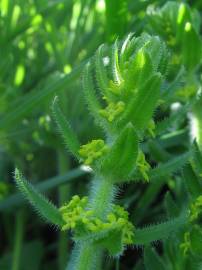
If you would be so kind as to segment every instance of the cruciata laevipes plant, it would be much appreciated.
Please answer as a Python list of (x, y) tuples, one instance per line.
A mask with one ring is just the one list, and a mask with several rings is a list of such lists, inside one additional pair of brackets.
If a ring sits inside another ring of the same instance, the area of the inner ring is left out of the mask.
[(83, 270), (102, 269), (102, 259), (105, 251), (111, 256), (119, 257), (129, 245), (146, 245), (151, 242), (165, 238), (173, 232), (177, 231), (187, 220), (187, 213), (181, 213), (179, 216), (165, 222), (143, 228), (137, 228), (130, 221), (129, 213), (121, 206), (116, 203), (118, 190), (123, 183), (132, 181), (137, 175), (145, 182), (149, 181), (148, 174), (150, 167), (141, 148), (141, 143), (145, 136), (153, 136), (155, 127), (154, 121), (152, 117), (155, 109), (160, 103), (161, 93), (167, 71), (169, 54), (165, 44), (159, 37), (146, 34), (136, 37), (131, 34), (123, 41), (117, 41), (110, 47), (106, 45), (101, 45), (96, 52), (94, 57), (87, 63), (83, 72), (82, 84), (85, 98), (89, 111), (95, 119), (95, 123), (104, 131), (105, 137), (95, 139), (82, 146), (60, 108), (56, 97), (52, 105), (53, 116), (63, 137), (68, 149), (78, 161), (90, 167), (93, 173), (93, 178), (88, 196), (81, 197), (77, 194), (68, 202), (59, 209), (50, 202), (25, 180), (21, 173), (16, 168), (15, 177), (18, 187), (33, 206), (45, 220), (63, 230), (71, 230), (75, 244), (70, 261), (67, 266), (67, 270)]

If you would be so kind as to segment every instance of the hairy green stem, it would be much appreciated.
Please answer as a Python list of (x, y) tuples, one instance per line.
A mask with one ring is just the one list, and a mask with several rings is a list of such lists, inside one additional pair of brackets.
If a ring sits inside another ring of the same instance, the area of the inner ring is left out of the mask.
[(75, 247), (71, 256), (71, 258), (70, 262), (67, 267), (66, 270), (98, 270), (102, 268), (100, 268), (102, 253), (101, 249), (94, 244), (87, 242), (78, 242), (80, 243), (76, 243)]
[(113, 184), (107, 179), (101, 179), (97, 178), (97, 180), (94, 180), (90, 194), (90, 200), (89, 207), (93, 209), (91, 210), (95, 210), (95, 215), (100, 218), (105, 218), (106, 214), (111, 211), (111, 204), (114, 198), (115, 192), (115, 188)]
[(16, 216), (15, 234), (14, 247), (13, 254), (12, 265), (11, 269), (14, 270), (20, 270), (20, 261), (22, 246), (23, 237), (24, 221), (24, 210), (19, 210)]
[[(100, 269), (100, 263), (103, 251), (95, 244), (90, 242), (79, 241), (79, 242), (75, 244), (75, 248), (72, 255), (70, 262), (66, 270), (96, 270)], [(108, 212), (110, 211), (111, 207), (110, 207), (115, 195), (115, 190), (114, 186), (111, 182), (106, 179), (101, 179), (97, 178), (99, 179), (93, 181), (93, 184), (90, 191), (90, 196), (89, 208), (95, 211), (95, 215), (100, 218), (105, 218)]]

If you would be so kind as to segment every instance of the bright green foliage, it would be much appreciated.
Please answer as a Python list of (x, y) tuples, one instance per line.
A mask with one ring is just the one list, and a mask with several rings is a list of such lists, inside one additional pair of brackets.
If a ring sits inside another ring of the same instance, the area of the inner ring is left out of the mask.
[[(202, 176), (202, 158), (201, 147), (202, 143), (201, 76), (201, 37), (200, 14), (193, 8), (201, 6), (200, 1), (190, 2), (192, 7), (178, 1), (127, 1), (117, 0), (95, 1), (91, 0), (47, 1), (28, 1), (22, 5), (20, 1), (4, 1), (0, 2), (0, 27), (2, 31), (2, 39), (0, 47), (4, 53), (0, 66), (0, 88), (1, 92), (0, 107), (1, 144), (0, 153), (0, 180), (10, 181), (4, 170), (13, 166), (13, 162), (34, 181), (39, 177), (57, 175), (44, 182), (36, 183), (36, 189), (26, 181), (17, 169), (15, 175), (17, 186), (26, 198), (46, 221), (60, 228), (60, 239), (58, 247), (59, 267), (56, 266), (55, 258), (37, 267), (25, 263), (21, 266), (18, 262), (20, 246), (22, 242), (22, 227), (16, 226), (16, 238), (14, 252), (10, 258), (12, 266), (7, 269), (18, 270), (32, 268), (55, 269), (64, 270), (72, 244), (66, 241), (66, 236), (71, 234), (74, 245), (72, 254), (68, 260), (67, 270), (134, 269), (193, 270), (202, 268), (201, 246)], [(1, 185), (3, 197), (10, 196), (0, 201), (0, 210), (4, 209), (3, 220), (6, 239), (10, 217), (6, 210), (23, 203), (19, 193), (9, 196)], [(67, 154), (67, 160), (61, 143), (57, 138), (50, 114), (50, 102), (54, 95), (58, 95), (51, 106), (53, 117), (64, 140), (65, 146), (76, 160)], [(58, 199), (57, 192), (50, 194), (60, 203), (60, 209), (56, 207), (40, 194), (60, 185)], [(136, 245), (143, 248), (137, 252), (134, 248), (130, 261), (124, 250)], [(46, 258), (50, 257), (48, 253), (57, 245), (45, 243)], [(71, 179), (80, 176), (78, 185), (70, 185)], [(82, 85), (75, 80), (82, 71)], [(86, 165), (73, 170), (76, 162)], [(116, 259), (111, 261), (104, 259), (105, 254)], [(92, 182), (89, 186), (88, 175), (93, 175)], [(157, 250), (153, 249), (150, 243), (157, 243)], [(0, 259), (0, 268), (7, 270)], [(16, 225), (20, 220), (16, 214)], [(134, 256), (137, 260), (132, 266)], [(161, 241), (160, 250), (157, 241)], [(89, 117), (86, 113), (88, 107)]]

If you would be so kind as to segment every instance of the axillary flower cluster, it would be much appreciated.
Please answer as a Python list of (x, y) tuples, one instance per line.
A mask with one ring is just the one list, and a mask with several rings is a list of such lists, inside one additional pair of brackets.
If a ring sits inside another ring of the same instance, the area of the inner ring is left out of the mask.
[(107, 153), (108, 149), (107, 145), (105, 145), (104, 141), (100, 139), (98, 140), (93, 140), (89, 143), (80, 147), (79, 153), (82, 159), (84, 159), (84, 163), (85, 165), (89, 165), (93, 163), (96, 159), (100, 158), (103, 154)]
[(75, 195), (68, 204), (66, 204), (59, 209), (66, 224), (62, 227), (62, 230), (66, 230), (71, 229), (74, 233), (75, 237), (80, 237), (85, 236), (90, 234), (97, 234), (97, 238), (95, 235), (95, 239), (100, 240), (100, 239), (105, 240), (108, 236), (109, 233), (118, 232), (121, 239), (120, 239), (123, 245), (132, 244), (134, 241), (134, 227), (132, 223), (128, 219), (128, 212), (124, 210), (124, 208), (118, 205), (113, 204), (111, 211), (107, 215), (105, 220), (99, 219), (101, 218), (96, 217), (96, 213), (95, 210), (88, 208), (88, 197), (81, 198), (77, 195)]

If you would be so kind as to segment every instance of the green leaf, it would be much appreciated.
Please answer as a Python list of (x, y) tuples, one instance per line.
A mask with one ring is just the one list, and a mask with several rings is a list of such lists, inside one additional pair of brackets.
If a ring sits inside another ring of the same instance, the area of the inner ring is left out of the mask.
[(186, 187), (188, 191), (190, 196), (194, 199), (195, 199), (201, 194), (202, 190), (202, 186), (199, 181), (198, 178), (194, 172), (192, 168), (188, 163), (183, 169), (183, 177), (185, 184)]
[(104, 66), (103, 57), (104, 44), (100, 45), (95, 54), (95, 67), (96, 81), (98, 86), (100, 90), (103, 94), (104, 95), (108, 94), (107, 93), (109, 83), (109, 79), (108, 79), (106, 67)]
[[(62, 175), (59, 175), (46, 180), (42, 180), (36, 185), (36, 189), (41, 192), (46, 192), (52, 189), (60, 186), (63, 184), (67, 184), (78, 179), (78, 177), (83, 176), (87, 173), (88, 172), (86, 172), (80, 168), (76, 168)], [(15, 207), (22, 205), (24, 201), (24, 199), (21, 194), (22, 193), (16, 193), (14, 194), (13, 194), (3, 200), (0, 201), (0, 210), (1, 212), (13, 209)]]
[(113, 45), (111, 49), (111, 71), (113, 79), (113, 80), (116, 84), (120, 84), (122, 81), (123, 80), (121, 76), (119, 65), (119, 61), (118, 46), (118, 41), (116, 40)]
[(135, 130), (132, 124), (130, 122), (123, 130), (115, 141), (114, 143), (109, 150), (109, 152), (106, 157), (103, 161), (101, 165), (101, 173), (102, 173), (111, 179), (116, 182), (125, 181), (132, 172), (134, 170), (138, 152), (138, 138), (136, 134)]
[(148, 141), (148, 148), (150, 153), (152, 157), (153, 158), (157, 161), (160, 162), (164, 162), (168, 160), (171, 156), (170, 155), (161, 145), (157, 140), (152, 140)]
[(150, 57), (152, 60), (153, 69), (156, 71), (158, 71), (162, 74), (164, 75), (166, 73), (168, 64), (168, 54), (165, 43), (157, 36), (153, 36), (150, 38), (150, 42), (147, 42), (144, 47), (150, 56)]
[(124, 75), (125, 75), (124, 78), (126, 86), (126, 87), (127, 92), (129, 88), (130, 91), (136, 89), (138, 95), (138, 92), (141, 88), (147, 81), (147, 79), (151, 77), (154, 72), (152, 61), (149, 54), (145, 49), (145, 47), (142, 47), (142, 48), (138, 50), (134, 57), (134, 58), (130, 63), (129, 67), (127, 71)]
[(27, 182), (17, 168), (15, 171), (15, 178), (17, 186), (21, 192), (25, 195), (26, 198), (41, 216), (49, 223), (51, 223), (57, 226), (61, 227), (65, 224), (60, 213), (58, 209), (41, 194), (29, 183)]
[[(95, 122), (102, 127), (106, 129), (107, 129), (107, 123), (105, 118), (101, 117), (100, 112), (102, 108), (97, 96), (94, 88), (94, 84), (91, 70), (92, 66), (92, 62), (88, 62), (85, 67), (83, 74), (82, 80), (84, 92), (84, 96), (90, 112), (95, 119)], [(99, 77), (100, 76), (96, 76), (97, 80)], [(100, 75), (101, 77), (103, 76), (101, 75)], [(102, 87), (102, 85), (99, 86)]]
[(187, 222), (187, 213), (185, 212), (180, 215), (180, 216), (167, 221), (156, 225), (148, 225), (147, 227), (140, 229), (136, 229), (135, 232), (135, 239), (134, 244), (139, 245), (146, 245), (150, 243), (158, 240), (162, 240), (168, 238), (170, 235), (175, 233), (182, 229), (186, 224)]
[(144, 259), (145, 269), (148, 270), (165, 270), (166, 268), (161, 258), (152, 247), (149, 246), (144, 249)]
[(63, 114), (58, 104), (58, 99), (59, 98), (55, 97), (52, 107), (53, 115), (59, 129), (60, 133), (61, 133), (66, 145), (68, 149), (73, 155), (79, 159), (78, 151), (80, 146), (80, 144), (70, 125)]
[(145, 129), (148, 123), (151, 118), (156, 105), (158, 99), (160, 95), (161, 76), (160, 73), (156, 73), (156, 74), (150, 77), (141, 89), (138, 89), (138, 90), (135, 96), (132, 100), (128, 105), (126, 110), (119, 124), (123, 125), (123, 124), (129, 122), (127, 121), (131, 121), (135, 127), (139, 130), (141, 130)]
[(160, 165), (153, 169), (149, 172), (149, 178), (151, 178), (151, 180), (155, 181), (155, 178), (160, 178), (166, 176), (164, 175), (169, 175), (175, 172), (181, 168), (187, 163), (188, 163), (189, 159), (192, 155), (192, 151), (190, 151), (175, 157), (174, 157), (169, 160), (165, 163), (160, 164)]
[(184, 33), (182, 41), (182, 51), (183, 61), (188, 70), (194, 69), (197, 65), (199, 65), (202, 54), (202, 48), (201, 50), (202, 43), (199, 34), (198, 35), (190, 22), (186, 22), (185, 26), (184, 27)]

